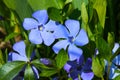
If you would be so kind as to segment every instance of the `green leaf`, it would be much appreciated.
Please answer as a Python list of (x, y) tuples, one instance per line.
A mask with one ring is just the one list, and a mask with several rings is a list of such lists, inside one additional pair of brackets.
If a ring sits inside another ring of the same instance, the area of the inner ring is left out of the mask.
[(49, 18), (55, 21), (60, 21), (61, 23), (62, 19), (62, 16), (59, 9), (55, 8), (51, 7), (53, 8), (48, 8), (48, 12)]
[(0, 51), (0, 69), (4, 63), (5, 63), (3, 58), (3, 54), (1, 50)]
[(33, 71), (30, 65), (28, 64), (25, 70), (25, 75), (24, 79), (27, 80), (35, 80), (35, 76)]
[(83, 2), (81, 6), (81, 16), (84, 23), (87, 24), (88, 22), (88, 15), (85, 3)]
[(99, 52), (99, 56), (108, 60), (110, 60), (110, 58), (112, 55), (112, 51), (110, 50), (110, 46), (108, 44), (103, 38), (99, 37), (98, 36), (96, 43), (97, 48)]
[(32, 0), (27, 0), (28, 2), (31, 6), (34, 11), (44, 9), (48, 9), (50, 7), (54, 7), (58, 9), (61, 9), (62, 8), (62, 4), (61, 1), (63, 0), (34, 0), (36, 1)]
[(15, 61), (13, 62), (9, 62), (2, 66), (2, 68), (0, 70), (0, 80), (12, 80), (20, 71), (24, 66), (26, 62), (20, 61)]
[[(27, 1), (28, 0), (3, 0), (4, 2), (7, 6), (9, 8), (16, 11), (19, 16), (21, 20), (22, 22), (24, 18), (27, 17), (31, 17), (32, 11), (32, 10)], [(35, 2), (35, 1), (34, 0), (34, 2)]]
[(110, 45), (111, 51), (114, 47), (115, 37), (113, 32), (110, 33), (109, 31), (107, 39), (108, 43)]
[(113, 80), (119, 80), (120, 79), (120, 75), (116, 76)]
[(97, 57), (93, 57), (92, 60), (92, 69), (95, 75), (98, 77), (102, 78), (104, 73), (104, 59), (100, 59)]
[(15, 37), (20, 33), (10, 33), (9, 35), (5, 37), (5, 42), (6, 42)]
[(57, 69), (46, 69), (42, 70), (42, 72), (40, 74), (40, 76), (45, 77), (49, 77), (57, 73), (58, 72)]
[(39, 69), (51, 69), (51, 67), (48, 67), (44, 65), (44, 64), (40, 62), (40, 59), (35, 59), (37, 60), (33, 60), (31, 63), (36, 67)]
[(60, 69), (65, 65), (68, 60), (68, 55), (65, 50), (61, 49), (63, 50), (60, 50), (60, 51), (57, 55), (56, 59), (57, 67)]
[(106, 0), (95, 0), (94, 3), (93, 8), (96, 9), (99, 19), (101, 25), (104, 29), (105, 20), (106, 12), (106, 8), (107, 4)]

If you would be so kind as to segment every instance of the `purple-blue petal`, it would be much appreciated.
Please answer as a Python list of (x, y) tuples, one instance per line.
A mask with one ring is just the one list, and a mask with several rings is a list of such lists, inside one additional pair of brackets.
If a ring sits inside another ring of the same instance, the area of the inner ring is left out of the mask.
[(32, 69), (34, 73), (36, 79), (39, 79), (39, 74), (37, 69), (33, 66), (32, 65)]
[(40, 31), (36, 29), (35, 29), (31, 30), (31, 32), (29, 34), (29, 39), (32, 43), (37, 44), (41, 44), (42, 43), (42, 39)]
[(115, 43), (114, 46), (113, 50), (112, 50), (114, 54), (120, 46), (119, 43)]
[(26, 56), (22, 56), (14, 52), (10, 52), (12, 53), (8, 53), (11, 55), (7, 57), (11, 57), (11, 61), (29, 61), (27, 57)]
[(13, 46), (13, 49), (19, 53), (20, 55), (26, 57), (26, 55), (25, 50), (26, 46), (24, 42), (25, 41), (18, 41), (20, 42), (16, 42)]
[(75, 40), (75, 44), (79, 46), (83, 46), (87, 44), (89, 42), (87, 34), (85, 31), (86, 30), (81, 29), (78, 35)]
[(68, 73), (69, 73), (72, 66), (66, 63), (64, 66), (64, 70)]
[(77, 78), (78, 78), (79, 72), (76, 70), (74, 70), (70, 72), (70, 76), (73, 80)]
[(60, 40), (62, 41), (58, 41), (52, 48), (55, 53), (57, 53), (63, 48), (65, 50), (69, 44), (67, 40)]
[(33, 17), (38, 20), (39, 24), (45, 24), (48, 20), (48, 15), (46, 10), (39, 10), (35, 12), (32, 14)]
[(44, 31), (40, 33), (42, 34), (41, 35), (45, 45), (50, 46), (55, 40), (55, 39), (52, 33)]
[(92, 80), (93, 76), (94, 78), (94, 73), (92, 72), (86, 73), (82, 72), (81, 77), (83, 80)]
[(68, 50), (70, 60), (72, 61), (77, 59), (78, 60), (82, 54), (82, 50), (79, 48), (77, 48), (74, 44), (70, 44), (72, 45), (69, 45)]
[(79, 21), (75, 20), (68, 20), (64, 22), (66, 23), (65, 24), (68, 29), (70, 33), (70, 35), (74, 36), (75, 37), (78, 33), (80, 29), (80, 26)]
[(30, 30), (38, 27), (38, 23), (35, 19), (31, 18), (25, 18), (23, 22), (23, 26), (25, 30)]

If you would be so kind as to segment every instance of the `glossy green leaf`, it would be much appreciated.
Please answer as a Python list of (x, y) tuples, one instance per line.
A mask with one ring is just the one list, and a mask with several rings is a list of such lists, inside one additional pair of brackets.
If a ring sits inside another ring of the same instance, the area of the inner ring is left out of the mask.
[(20, 69), (21, 71), (24, 66), (26, 62), (20, 61), (15, 61), (13, 62), (9, 62), (2, 66), (2, 68), (0, 70), (0, 80), (12, 80), (20, 71)]
[(84, 23), (87, 24), (88, 22), (88, 15), (85, 3), (83, 2), (81, 6), (81, 16)]
[(30, 65), (28, 64), (25, 70), (25, 75), (24, 73), (25, 77), (24, 75), (24, 80), (35, 80), (35, 76), (33, 71)]
[(34, 11), (42, 9), (48, 9), (50, 7), (54, 7), (58, 9), (59, 9), (63, 8), (60, 6), (62, 6), (61, 2), (58, 2), (63, 0), (34, 0), (36, 1), (32, 0), (27, 0), (28, 2), (31, 6)]
[[(120, 75), (116, 76), (113, 80), (119, 80), (120, 79)], [(119, 73), (118, 72), (118, 74), (119, 74)]]
[(95, 75), (98, 77), (102, 78), (104, 73), (104, 59), (100, 59), (97, 57), (93, 57), (92, 60), (92, 69)]
[(94, 3), (93, 8), (96, 9), (99, 19), (101, 25), (104, 29), (105, 20), (106, 14), (106, 8), (107, 4), (106, 0), (94, 0)]
[(108, 60), (110, 60), (110, 58), (112, 54), (111, 52), (113, 51), (110, 50), (110, 46), (108, 44), (103, 38), (99, 37), (98, 36), (96, 43), (97, 48), (99, 52), (99, 56)]
[(4, 2), (7, 6), (9, 8), (16, 11), (19, 16), (21, 20), (22, 22), (24, 18), (27, 17), (31, 17), (32, 11), (32, 10), (27, 1), (28, 0), (3, 0)]
[(60, 69), (65, 65), (68, 60), (68, 55), (65, 50), (62, 49), (62, 51), (61, 49), (56, 58), (56, 63), (58, 68)]
[(48, 12), (49, 18), (55, 21), (60, 21), (61, 23), (62, 19), (62, 16), (59, 9), (55, 8), (51, 7), (53, 8), (48, 8)]
[(46, 69), (42, 70), (42, 72), (40, 74), (40, 76), (45, 77), (49, 77), (57, 73), (58, 72), (57, 69)]

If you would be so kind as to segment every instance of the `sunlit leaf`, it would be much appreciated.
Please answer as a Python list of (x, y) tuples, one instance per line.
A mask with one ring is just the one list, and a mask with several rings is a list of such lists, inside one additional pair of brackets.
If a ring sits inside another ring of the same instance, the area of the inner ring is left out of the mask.
[(99, 19), (101, 25), (104, 29), (105, 20), (106, 12), (106, 8), (107, 4), (106, 0), (94, 0), (94, 3), (93, 8), (96, 9)]

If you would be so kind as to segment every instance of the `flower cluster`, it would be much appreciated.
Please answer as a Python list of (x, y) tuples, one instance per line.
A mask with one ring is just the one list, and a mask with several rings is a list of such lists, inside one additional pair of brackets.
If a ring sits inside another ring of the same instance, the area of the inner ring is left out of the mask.
[[(46, 10), (40, 10), (35, 12), (32, 15), (33, 18), (25, 18), (23, 24), (24, 29), (30, 31), (29, 35), (29, 39), (31, 43), (36, 44), (40, 44), (44, 43), (47, 46), (51, 46), (51, 44), (53, 44), (53, 47), (52, 48), (55, 53), (58, 54), (61, 49), (63, 48), (63, 49), (68, 51), (69, 58), (70, 60), (67, 64), (71, 66), (71, 69), (66, 67), (65, 69), (70, 69), (68, 72), (72, 72), (70, 71), (72, 70), (74, 72), (70, 73), (71, 78), (73, 74), (73, 73), (77, 71), (78, 74), (74, 75), (77, 76), (80, 71), (80, 75), (82, 75), (83, 80), (85, 76), (86, 79), (86, 74), (91, 75), (90, 77), (92, 78), (94, 73), (86, 73), (86, 71), (90, 71), (91, 72), (91, 63), (92, 63), (91, 59), (88, 59), (84, 67), (82, 67), (83, 63), (83, 58), (81, 57), (83, 53), (82, 49), (77, 47), (79, 46), (83, 46), (87, 44), (89, 42), (87, 34), (84, 29), (80, 29), (80, 25), (79, 21), (70, 19), (65, 21), (65, 25), (63, 24), (61, 24), (48, 18), (48, 15)], [(26, 47), (24, 42), (22, 41), (21, 41), (14, 44), (13, 49), (17, 52), (11, 52), (9, 53), (9, 57), (8, 61), (14, 61), (18, 60), (22, 61), (31, 62), (31, 61), (33, 57), (32, 55), (30, 59), (28, 59), (26, 55), (25, 48)], [(32, 65), (32, 69), (37, 79), (39, 78), (37, 69)], [(40, 61), (47, 62), (49, 61), (43, 60), (45, 59), (40, 59)], [(79, 64), (76, 64), (75, 61), (79, 62)], [(78, 67), (80, 67), (80, 70), (77, 70)], [(54, 44), (55, 41), (59, 41)], [(87, 66), (90, 65), (90, 66), (88, 69)], [(35, 54), (34, 52), (31, 54)], [(71, 63), (75, 63), (74, 65)], [(47, 64), (46, 62), (45, 64)]]

